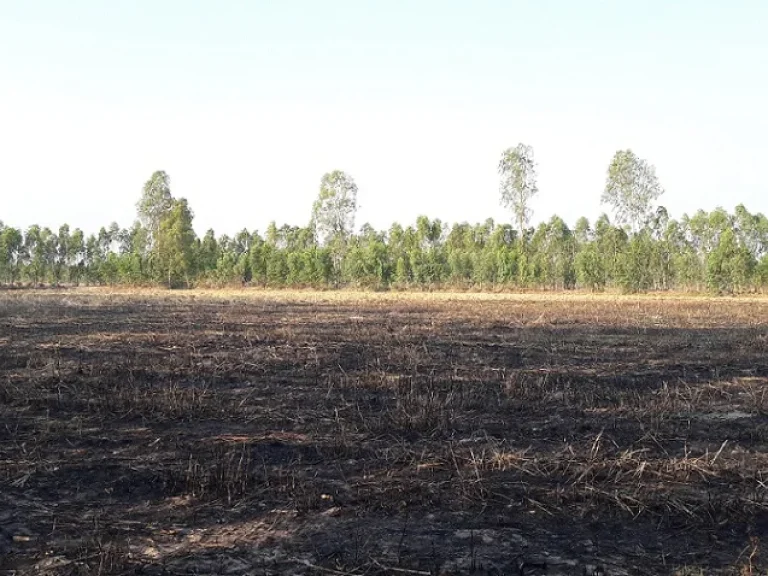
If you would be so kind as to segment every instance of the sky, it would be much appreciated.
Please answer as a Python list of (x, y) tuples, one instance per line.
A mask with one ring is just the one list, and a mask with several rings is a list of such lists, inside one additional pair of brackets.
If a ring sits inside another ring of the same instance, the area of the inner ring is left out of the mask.
[(195, 230), (232, 234), (243, 228), (265, 230), (269, 222), (306, 225), (323, 173), (338, 169), (349, 173), (359, 186), (357, 223), (387, 229), (393, 222), (412, 223), (420, 213), (449, 222), (512, 221), (512, 215), (499, 204), (498, 160), (503, 150), (522, 142), (534, 147), (540, 192), (533, 201), (533, 224), (558, 214), (572, 225), (580, 215), (593, 220), (607, 208), (599, 205), (609, 162), (616, 150), (628, 148), (654, 165), (666, 193), (661, 200), (673, 216), (743, 203), (752, 211), (768, 212), (768, 181), (762, 169), (768, 156), (768, 1), (755, 0), (221, 0), (0, 0), (0, 221), (23, 229), (34, 223), (55, 228), (64, 222), (92, 233), (114, 221), (129, 227), (144, 183), (156, 169), (169, 173), (173, 195), (187, 198), (195, 214)]

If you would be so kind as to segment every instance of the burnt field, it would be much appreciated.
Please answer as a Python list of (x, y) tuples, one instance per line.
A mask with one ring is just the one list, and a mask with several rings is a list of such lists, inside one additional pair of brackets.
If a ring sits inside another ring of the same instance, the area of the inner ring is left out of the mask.
[(0, 574), (292, 574), (342, 575), (516, 574), (765, 574), (768, 569), (768, 300), (526, 296), (456, 296), (232, 292), (136, 293), (0, 292)]

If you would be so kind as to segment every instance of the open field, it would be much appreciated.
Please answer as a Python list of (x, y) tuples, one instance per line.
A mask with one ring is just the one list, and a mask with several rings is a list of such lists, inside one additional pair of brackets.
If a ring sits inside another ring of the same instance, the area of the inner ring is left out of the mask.
[(0, 574), (282, 574), (353, 575), (504, 574), (768, 574), (768, 299), (527, 295), (419, 295), (292, 292), (111, 292), (0, 291)]

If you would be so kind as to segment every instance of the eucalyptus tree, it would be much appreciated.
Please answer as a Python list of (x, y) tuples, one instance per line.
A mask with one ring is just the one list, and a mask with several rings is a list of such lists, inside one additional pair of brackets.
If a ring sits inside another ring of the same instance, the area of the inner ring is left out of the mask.
[(119, 244), (120, 260), (120, 273), (121, 277), (124, 281), (136, 284), (148, 280), (148, 262), (146, 249), (148, 242), (149, 230), (136, 220), (131, 227), (120, 231), (117, 235), (117, 241)]
[(44, 279), (45, 271), (45, 245), (43, 241), (41, 228), (37, 225), (32, 225), (27, 230), (24, 236), (23, 255), (26, 261), (26, 277), (36, 285)]
[(580, 217), (576, 223), (573, 232), (575, 240), (579, 245), (583, 245), (589, 242), (592, 238), (593, 232), (590, 226), (589, 220), (585, 217)]
[(594, 291), (600, 291), (605, 288), (607, 281), (605, 262), (600, 253), (596, 241), (592, 240), (582, 244), (575, 258), (574, 264), (577, 278), (580, 285)]
[(213, 229), (209, 229), (204, 236), (198, 249), (198, 253), (197, 262), (199, 270), (204, 273), (210, 273), (216, 269), (217, 262), (221, 254), (221, 252)]
[(625, 292), (634, 293), (650, 290), (653, 286), (652, 264), (653, 258), (653, 240), (649, 231), (645, 229), (631, 236), (628, 243), (619, 260), (618, 277), (618, 284)]
[(313, 205), (311, 222), (320, 242), (327, 244), (340, 239), (346, 241), (353, 231), (356, 214), (358, 206), (357, 202), (358, 188), (352, 177), (340, 170), (324, 174), (321, 180), (319, 194)]
[(746, 246), (740, 244), (733, 228), (725, 228), (719, 236), (717, 244), (712, 251), (707, 254), (706, 266), (707, 270), (707, 281), (711, 290), (721, 293), (732, 293), (746, 287), (749, 282), (752, 272), (756, 264), (754, 257)]
[(412, 281), (412, 272), (410, 267), (409, 250), (409, 240), (411, 236), (403, 227), (400, 223), (396, 222), (391, 225), (387, 235), (388, 249), (394, 267), (392, 281), (398, 286), (405, 286)]
[(371, 225), (366, 223), (361, 228), (359, 235), (353, 238), (350, 244), (350, 248), (345, 259), (345, 274), (348, 278), (362, 286), (373, 288), (382, 288), (388, 286), (391, 268), (389, 254), (386, 243), (386, 234), (375, 230)]
[(24, 240), (21, 230), (11, 227), (4, 227), (0, 233), (0, 273), (7, 283), (12, 285), (18, 280), (22, 254), (23, 250)]
[(86, 250), (84, 233), (80, 229), (76, 228), (72, 233), (69, 240), (67, 257), (68, 267), (68, 278), (71, 283), (79, 284), (85, 270), (86, 264)]
[(342, 261), (350, 237), (353, 232), (358, 203), (357, 202), (358, 188), (352, 177), (340, 170), (335, 171), (324, 174), (321, 180), (319, 194), (312, 207), (311, 227), (315, 232), (319, 242), (332, 251), (335, 273), (340, 274)]
[(573, 233), (561, 218), (554, 215), (546, 225), (546, 233), (541, 247), (543, 264), (542, 271), (549, 287), (556, 289), (570, 289), (575, 285), (576, 275), (574, 264), (576, 245)]
[(137, 204), (138, 215), (141, 222), (149, 231), (148, 239), (150, 246), (154, 246), (162, 220), (169, 212), (173, 206), (173, 197), (171, 193), (169, 175), (163, 171), (155, 171), (143, 187), (142, 195)]
[(656, 173), (655, 167), (645, 160), (640, 158), (632, 151), (628, 149), (616, 152), (609, 166), (604, 191), (601, 198), (602, 203), (608, 205), (613, 209), (616, 222), (621, 225), (627, 226), (635, 233), (648, 223), (652, 216), (653, 204), (664, 192)]
[(755, 267), (754, 274), (755, 272), (755, 282), (760, 286), (764, 288), (768, 287), (768, 253), (765, 253)]
[(752, 214), (741, 204), (735, 207), (734, 218), (734, 224), (739, 240), (752, 254), (758, 261), (764, 254), (768, 253), (768, 218), (760, 213)]
[(174, 201), (170, 209), (160, 222), (157, 238), (157, 255), (159, 262), (159, 269), (170, 287), (178, 286), (182, 280), (189, 286), (194, 270), (194, 249), (196, 237), (192, 226), (193, 214), (186, 199), (182, 198)]
[(512, 211), (521, 239), (523, 239), (525, 230), (532, 214), (530, 206), (531, 199), (538, 193), (536, 168), (533, 149), (531, 146), (520, 143), (515, 147), (507, 149), (502, 153), (498, 168), (500, 179), (501, 204)]
[(602, 268), (606, 284), (609, 284), (620, 276), (620, 261), (623, 253), (627, 246), (629, 239), (625, 230), (622, 228), (612, 225), (607, 215), (602, 214), (595, 223), (595, 243), (597, 248), (597, 252), (602, 261)]
[(443, 234), (443, 224), (440, 219), (430, 220), (426, 215), (421, 215), (417, 217), (416, 229), (422, 249), (428, 250), (437, 248), (441, 241)]

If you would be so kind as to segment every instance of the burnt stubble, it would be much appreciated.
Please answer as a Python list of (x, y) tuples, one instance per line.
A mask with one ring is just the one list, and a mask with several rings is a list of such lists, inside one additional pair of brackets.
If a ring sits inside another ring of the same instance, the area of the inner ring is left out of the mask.
[(0, 573), (11, 574), (529, 574), (760, 574), (766, 571), (768, 534), (768, 300), (654, 297), (419, 295), (289, 292), (194, 292), (19, 291), (0, 294)]

